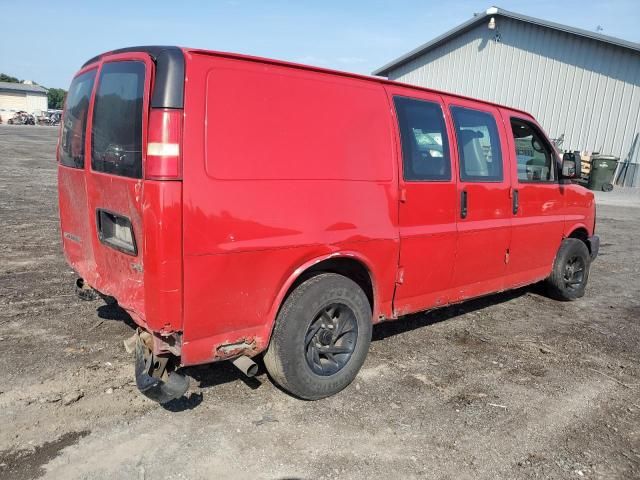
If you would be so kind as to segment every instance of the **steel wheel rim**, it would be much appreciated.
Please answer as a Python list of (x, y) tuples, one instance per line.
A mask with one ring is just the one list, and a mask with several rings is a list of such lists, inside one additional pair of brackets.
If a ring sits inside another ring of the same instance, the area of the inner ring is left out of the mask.
[(572, 290), (578, 289), (584, 281), (586, 268), (585, 260), (580, 256), (573, 256), (566, 262), (563, 274), (563, 278), (566, 288)]
[(304, 348), (306, 361), (309, 367), (315, 374), (323, 376), (330, 376), (342, 370), (352, 357), (356, 344), (358, 332), (357, 318), (351, 308), (341, 303), (331, 303), (320, 310), (313, 318), (306, 332)]

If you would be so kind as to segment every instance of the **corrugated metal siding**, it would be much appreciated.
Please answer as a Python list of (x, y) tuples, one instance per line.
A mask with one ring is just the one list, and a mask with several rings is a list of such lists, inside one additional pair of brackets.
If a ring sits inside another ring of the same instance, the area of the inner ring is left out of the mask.
[(0, 92), (0, 108), (9, 111), (13, 110), (15, 111), (22, 110), (26, 110), (27, 106), (27, 95), (23, 92)]
[(47, 110), (47, 95), (40, 93), (33, 94), (29, 92), (19, 91), (12, 92), (6, 91), (0, 91), (0, 117), (4, 123), (14, 116), (15, 112), (22, 110), (34, 114), (38, 115), (43, 111)]
[(48, 106), (48, 99), (46, 95), (34, 95), (27, 93), (27, 106), (26, 111), (38, 115), (47, 110)]
[(390, 72), (390, 79), (479, 98), (515, 107), (532, 113), (553, 139), (565, 134), (565, 142), (561, 148), (603, 152), (625, 158), (636, 132), (640, 132), (640, 55), (630, 50), (505, 17), (495, 17), (501, 40), (495, 41), (495, 31), (482, 24)]

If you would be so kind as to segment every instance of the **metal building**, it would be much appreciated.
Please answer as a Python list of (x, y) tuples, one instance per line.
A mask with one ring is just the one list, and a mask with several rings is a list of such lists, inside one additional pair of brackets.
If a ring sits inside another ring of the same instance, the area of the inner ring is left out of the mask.
[[(483, 99), (526, 110), (534, 115), (552, 138), (564, 136), (563, 149), (612, 154), (635, 163), (640, 163), (640, 139), (634, 140), (640, 133), (640, 44), (491, 7), (483, 13), (380, 68), (373, 73), (394, 80)], [(636, 168), (636, 186), (640, 175), (640, 168)]]
[(18, 111), (25, 111), (36, 116), (47, 110), (47, 90), (43, 87), (30, 83), (18, 83), (0, 82), (0, 117), (5, 124)]

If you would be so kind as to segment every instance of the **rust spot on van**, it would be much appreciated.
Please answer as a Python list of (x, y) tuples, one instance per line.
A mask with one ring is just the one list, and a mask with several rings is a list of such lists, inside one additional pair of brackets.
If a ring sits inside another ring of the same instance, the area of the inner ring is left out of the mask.
[(215, 356), (216, 360), (232, 358), (242, 355), (246, 355), (250, 357), (258, 353), (259, 349), (259, 343), (256, 338), (248, 337), (250, 338), (243, 338), (237, 341), (221, 344), (215, 348)]

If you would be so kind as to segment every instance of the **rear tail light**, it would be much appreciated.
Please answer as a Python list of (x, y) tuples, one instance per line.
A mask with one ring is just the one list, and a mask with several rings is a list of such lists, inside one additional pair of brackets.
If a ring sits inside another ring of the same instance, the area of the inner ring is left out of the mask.
[(159, 109), (151, 109), (149, 120), (145, 172), (145, 178), (159, 180), (179, 180), (182, 176), (181, 151), (182, 123), (183, 111), (178, 109)]

